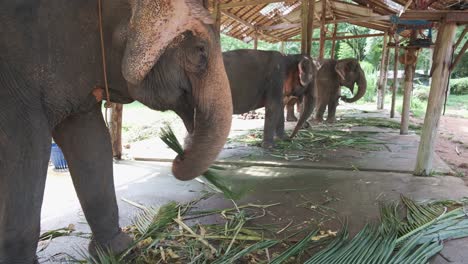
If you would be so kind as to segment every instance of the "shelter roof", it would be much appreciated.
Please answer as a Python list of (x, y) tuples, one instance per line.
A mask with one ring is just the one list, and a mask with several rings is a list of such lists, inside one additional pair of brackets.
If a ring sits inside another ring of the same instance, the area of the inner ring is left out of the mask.
[[(344, 22), (384, 32), (390, 30), (392, 26), (391, 20), (393, 15), (397, 15), (401, 19), (411, 19), (426, 20), (438, 22), (442, 19), (447, 19), (462, 23), (468, 23), (468, 0), (357, 0), (351, 1), (329, 0), (312, 0), (315, 4), (313, 28), (319, 28), (324, 2), (325, 4), (325, 24), (331, 24)], [(301, 33), (301, 11), (302, 1), (294, 0), (279, 1), (275, 0), (220, 0), (219, 6), (221, 14), (221, 32), (232, 37), (248, 42), (255, 37), (270, 42), (274, 42), (290, 40)], [(219, 0), (210, 0), (212, 8), (214, 2)]]

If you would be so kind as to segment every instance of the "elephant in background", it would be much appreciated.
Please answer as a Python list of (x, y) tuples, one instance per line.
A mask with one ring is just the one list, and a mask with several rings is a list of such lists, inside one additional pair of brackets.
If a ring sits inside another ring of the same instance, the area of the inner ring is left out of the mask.
[[(84, 213), (94, 236), (89, 246), (90, 253), (95, 255), (98, 247), (119, 254), (133, 242), (129, 236), (121, 232), (114, 186), (111, 142), (100, 109), (104, 83), (100, 41), (99, 12), (95, 0), (71, 1), (26, 1), (1, 1), (0, 7), (0, 115), (0, 264), (28, 264), (36, 262), (35, 255), (40, 229), (40, 217), (52, 137), (64, 152), (75, 188)], [(218, 36), (208, 24), (214, 22), (200, 0), (164, 0), (158, 1), (102, 0), (102, 25), (111, 102), (127, 103), (137, 100), (155, 110), (173, 110), (181, 117), (188, 132), (184, 154), (174, 159), (172, 171), (175, 177), (181, 180), (190, 180), (204, 172), (217, 156), (224, 144), (230, 129), (232, 114), (232, 105), (228, 81), (224, 68)]]
[[(260, 108), (265, 107), (265, 118), (262, 147), (269, 148), (274, 147), (274, 138), (275, 136), (281, 139), (287, 139), (284, 129), (284, 108), (283, 99), (284, 95), (293, 96), (298, 96), (306, 94), (312, 99), (312, 93), (315, 75), (315, 68), (310, 57), (303, 55), (284, 55), (276, 51), (246, 50), (236, 50), (223, 53), (224, 64), (229, 81), (232, 95), (233, 109), (234, 114), (240, 114)], [(308, 116), (302, 115), (299, 123), (304, 123)], [(303, 112), (309, 111), (309, 117), (313, 109), (313, 104), (311, 104), (312, 109), (307, 109)]]
[[(320, 68), (317, 73), (316, 82), (316, 110), (314, 120), (315, 122), (319, 122), (323, 121), (323, 115), (326, 108), (328, 105), (328, 113), (327, 122), (331, 123), (336, 121), (335, 114), (339, 99), (349, 103), (355, 102), (364, 96), (367, 84), (364, 71), (361, 69), (358, 59), (348, 58), (349, 59), (336, 60), (332, 59), (328, 60), (324, 60)], [(341, 85), (349, 88), (353, 94), (353, 98), (347, 98), (341, 95)], [(354, 85), (358, 84), (358, 90), (356, 94), (354, 94)]]

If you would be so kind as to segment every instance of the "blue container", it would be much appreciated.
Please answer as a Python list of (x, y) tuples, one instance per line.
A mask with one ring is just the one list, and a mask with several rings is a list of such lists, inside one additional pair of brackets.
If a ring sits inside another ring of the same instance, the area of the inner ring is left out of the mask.
[(63, 154), (61, 150), (56, 143), (52, 143), (51, 152), (51, 159), (55, 169), (64, 170), (68, 169), (67, 161), (65, 159)]

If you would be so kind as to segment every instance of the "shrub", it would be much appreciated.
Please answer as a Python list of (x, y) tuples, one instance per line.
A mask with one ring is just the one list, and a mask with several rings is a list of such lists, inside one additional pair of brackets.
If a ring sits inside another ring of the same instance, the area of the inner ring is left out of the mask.
[(422, 101), (427, 101), (429, 94), (430, 87), (428, 86), (418, 84), (414, 84), (413, 92), (413, 96), (417, 98)]
[(367, 102), (376, 102), (377, 84), (378, 77), (374, 65), (366, 61), (361, 61), (360, 65), (364, 72), (366, 77), (367, 84), (367, 88), (366, 92), (364, 96), (361, 100)]
[(453, 79), (450, 80), (450, 88), (451, 94), (455, 94), (459, 95), (468, 94), (468, 77), (465, 78)]

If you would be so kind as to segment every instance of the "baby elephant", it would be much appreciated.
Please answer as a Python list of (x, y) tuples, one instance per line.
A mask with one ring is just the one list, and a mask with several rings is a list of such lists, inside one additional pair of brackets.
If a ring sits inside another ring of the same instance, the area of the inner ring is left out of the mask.
[[(314, 65), (309, 57), (304, 55), (284, 55), (279, 52), (273, 51), (245, 50), (236, 50), (223, 53), (224, 62), (230, 85), (232, 96), (234, 114), (241, 114), (253, 110), (264, 107), (266, 112), (262, 146), (265, 148), (270, 148), (274, 146), (274, 138), (275, 136), (281, 139), (286, 139), (284, 128), (284, 114), (283, 95), (304, 94), (306, 90), (312, 89), (315, 70)], [(299, 120), (298, 124), (304, 121)]]

